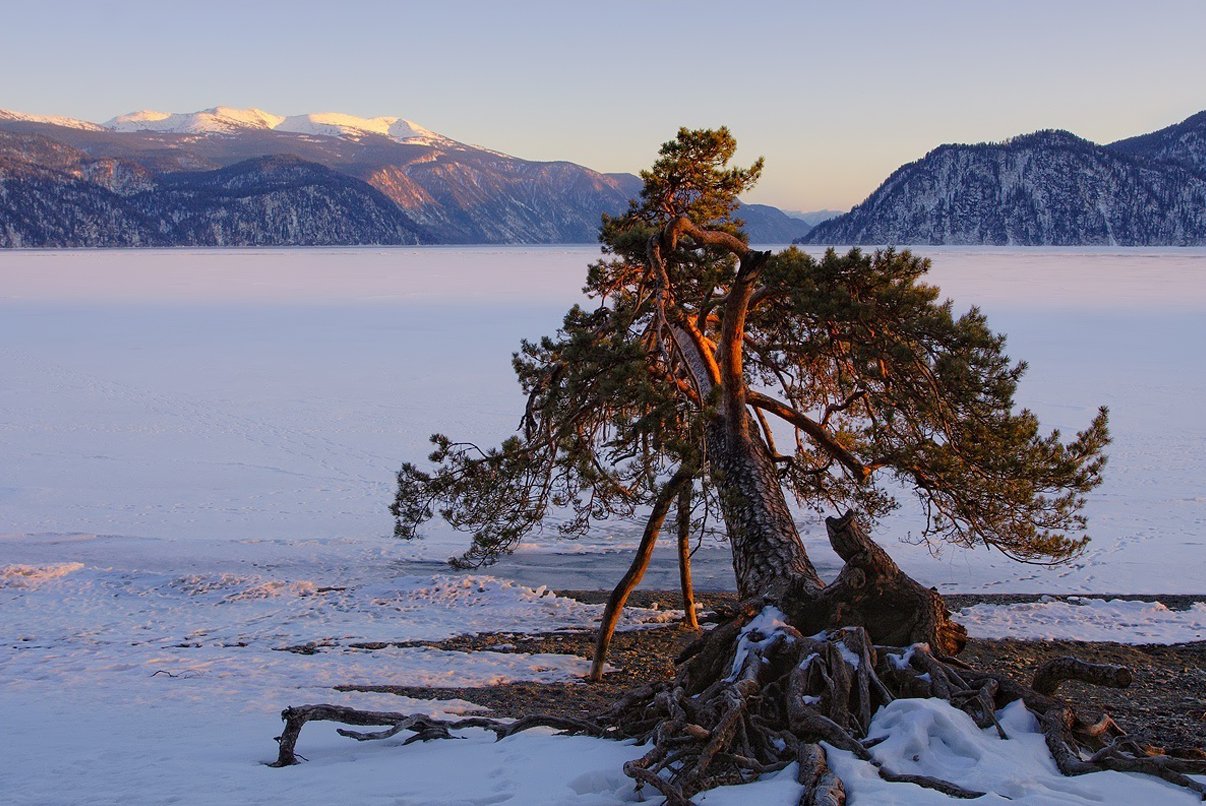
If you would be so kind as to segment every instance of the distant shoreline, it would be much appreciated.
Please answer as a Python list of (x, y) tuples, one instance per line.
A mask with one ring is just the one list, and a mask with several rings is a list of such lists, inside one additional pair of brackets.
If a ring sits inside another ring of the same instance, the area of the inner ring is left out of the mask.
[[(1159, 602), (1173, 611), (1188, 611), (1195, 603), (1206, 601), (1206, 593), (1196, 594), (1114, 594), (1062, 593), (1040, 594), (986, 593), (945, 593), (941, 595), (953, 611), (980, 604), (1010, 605), (1040, 602), (1049, 599), (1064, 601), (1070, 598), (1080, 598), (1107, 601), (1111, 600)], [(675, 590), (638, 589), (631, 594), (627, 605), (635, 607), (668, 606), (681, 607), (680, 592)], [(557, 590), (556, 594), (587, 603), (604, 603), (611, 590)], [(696, 596), (707, 606), (738, 600), (734, 591), (705, 591), (699, 590)]]

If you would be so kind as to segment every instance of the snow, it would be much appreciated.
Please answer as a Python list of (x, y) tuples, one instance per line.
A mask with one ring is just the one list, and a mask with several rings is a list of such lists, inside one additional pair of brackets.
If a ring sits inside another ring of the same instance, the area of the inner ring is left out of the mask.
[(955, 617), (974, 637), (995, 638), (1047, 639), (1112, 642), (1130, 644), (1170, 644), (1206, 640), (1206, 601), (1195, 602), (1186, 610), (1173, 610), (1156, 601), (1106, 600), (1072, 596), (1063, 601), (1050, 599), (1034, 603), (1006, 605), (981, 604), (961, 609)]
[(79, 129), (97, 131), (103, 131), (105, 127), (94, 123), (68, 117), (31, 114), (5, 109), (0, 109), (0, 121), (8, 121), (40, 123)]
[(197, 134), (228, 134), (247, 129), (273, 129), (286, 118), (255, 108), (244, 109), (220, 106), (191, 113), (167, 113), (151, 110), (143, 110), (118, 116), (103, 124), (104, 128), (117, 132), (150, 131)]
[[(4, 557), (58, 556), (60, 561), (10, 563), (0, 570), (0, 614), (7, 630), (0, 646), (0, 704), (13, 740), (0, 757), (0, 785), (11, 804), (248, 803), (345, 801), (374, 804), (616, 804), (638, 801), (621, 765), (645, 750), (629, 744), (528, 732), (497, 743), (484, 731), (462, 730), (459, 741), (400, 746), (404, 737), (362, 745), (336, 735), (328, 724), (307, 725), (297, 748), (310, 762), (285, 770), (270, 769), (281, 708), (313, 701), (448, 716), (481, 711), (463, 700), (417, 700), (378, 693), (335, 691), (334, 685), (474, 686), (510, 680), (563, 681), (586, 675), (585, 659), (498, 651), (465, 653), (410, 646), (369, 650), (356, 644), (440, 638), (480, 630), (531, 631), (587, 627), (601, 609), (484, 575), (399, 576), (385, 557), (351, 541), (209, 541), (177, 553), (167, 541), (78, 535), (5, 537), (0, 548)], [(1009, 742), (977, 728), (963, 713), (931, 701), (899, 700), (877, 714), (870, 735), (891, 735), (873, 753), (894, 771), (941, 775), (996, 794), (986, 801), (1026, 804), (1192, 802), (1187, 795), (1159, 781), (1115, 774), (1065, 779), (1056, 774), (1030, 716), (1015, 707), (1001, 713)], [(832, 749), (831, 762), (848, 783), (852, 802), (915, 803), (945, 802), (941, 797), (909, 785), (884, 783), (863, 763)], [(747, 787), (723, 787), (696, 798), (700, 804), (795, 803), (800, 792), (792, 767)], [(626, 627), (681, 614), (637, 609), (626, 613)], [(772, 610), (758, 616), (759, 633), (772, 633), (783, 617)], [(309, 644), (315, 654), (281, 651)]]
[(888, 653), (887, 658), (894, 668), (898, 670), (903, 670), (909, 668), (911, 659), (915, 651), (914, 646), (908, 646), (902, 654), (898, 655), (893, 653)]
[(73, 562), (71, 563), (53, 563), (42, 565), (27, 565), (19, 564), (0, 567), (0, 589), (9, 588), (35, 588), (46, 582), (59, 578), (85, 567), (83, 563)]
[(403, 142), (421, 139), (429, 142), (447, 139), (411, 121), (396, 117), (386, 117), (364, 118), (341, 113), (319, 113), (287, 117), (273, 128), (283, 131), (340, 137), (355, 137), (366, 133), (384, 136)]
[(861, 662), (861, 658), (857, 655), (843, 643), (839, 641), (836, 645), (844, 661), (852, 667), (857, 669)]
[(64, 117), (36, 115), (0, 109), (0, 120), (36, 122), (96, 131), (130, 132), (143, 131), (203, 135), (227, 135), (249, 130), (269, 130), (353, 139), (358, 139), (367, 134), (382, 136), (401, 142), (433, 146), (457, 146), (455, 142), (412, 121), (396, 116), (363, 117), (337, 112), (327, 112), (285, 116), (255, 108), (241, 108), (218, 106), (194, 112), (174, 113), (145, 109), (117, 116), (101, 124)]
[[(589, 628), (602, 609), (485, 575), (406, 575), (384, 554), (352, 541), (219, 541), (174, 545), (169, 541), (98, 536), (26, 536), (0, 538), (0, 556), (21, 560), (0, 567), (0, 618), (6, 627), (0, 647), (0, 704), (10, 729), (22, 736), (0, 755), (0, 787), (6, 804), (163, 802), (226, 803), (278, 802), (287, 792), (301, 803), (327, 803), (348, 790), (356, 802), (444, 803), (487, 796), (514, 803), (615, 803), (626, 799), (621, 765), (637, 751), (619, 744), (566, 742), (537, 735), (495, 745), (475, 731), (464, 741), (397, 758), (398, 740), (367, 756), (324, 724), (308, 727), (298, 750), (316, 761), (295, 775), (269, 769), (281, 707), (316, 702), (449, 715), (481, 710), (461, 700), (425, 701), (380, 694), (335, 692), (335, 685), (480, 686), (515, 680), (565, 682), (586, 676), (590, 663), (576, 656), (494, 651), (466, 653), (398, 643), (435, 640), (484, 630), (539, 631)], [(524, 758), (537, 750), (556, 759), (556, 781), (543, 789), (521, 770), (546, 763)], [(467, 761), (509, 772), (462, 781), (455, 797), (442, 794)], [(680, 612), (639, 609), (626, 613), (622, 629), (681, 617)], [(180, 781), (210, 777), (221, 780), (194, 792)]]
[(777, 635), (782, 634), (781, 628), (788, 624), (786, 615), (773, 605), (767, 605), (748, 623), (742, 629), (738, 637), (738, 643), (728, 680), (735, 680), (741, 672), (750, 651), (766, 649), (775, 641)]
[[(169, 113), (152, 110), (143, 110), (118, 116), (100, 126), (79, 121), (81, 127), (122, 132), (151, 131), (208, 135), (213, 134), (229, 134), (244, 130), (273, 130), (314, 135), (357, 139), (366, 134), (385, 136), (400, 142), (409, 142), (429, 145), (454, 144), (451, 140), (408, 120), (394, 116), (367, 118), (336, 112), (329, 112), (284, 116), (253, 108), (237, 108), (220, 106), (192, 113)], [(18, 113), (9, 113), (15, 119), (36, 119), (32, 116), (21, 117)], [(36, 118), (45, 122), (58, 122), (54, 120)], [(0, 120), (6, 114), (0, 110)]]
[[(438, 430), (489, 444), (512, 432), (523, 406), (508, 361), (519, 340), (551, 332), (575, 300), (593, 248), (486, 248), (403, 249), (10, 251), (0, 255), (0, 641), (0, 706), (10, 738), (0, 756), (0, 789), (6, 803), (557, 803), (612, 804), (637, 800), (620, 767), (643, 748), (582, 738), (522, 735), (497, 743), (478, 730), (457, 741), (400, 747), (401, 740), (355, 744), (325, 725), (307, 726), (298, 750), (313, 761), (288, 770), (269, 770), (282, 707), (318, 701), (389, 710), (465, 713), (468, 703), (335, 691), (334, 684), (480, 685), (499, 680), (574, 680), (587, 672), (582, 658), (509, 652), (459, 653), (403, 644), (480, 631), (524, 632), (590, 628), (600, 610), (548, 593), (567, 568), (601, 588), (614, 584), (623, 549), (640, 538), (635, 524), (610, 522), (568, 550), (551, 533), (529, 537), (520, 559), (550, 575), (534, 585), (508, 580), (506, 562), (485, 573), (452, 574), (441, 561), (465, 547), (465, 537), (436, 526), (417, 544), (391, 540), (387, 505), (399, 461), (427, 455), (426, 434)], [(1077, 564), (1051, 569), (1019, 566), (987, 553), (950, 550), (940, 557), (893, 540), (917, 525), (907, 508), (876, 532), (906, 570), (942, 590), (1077, 593), (1205, 592), (1206, 432), (1196, 409), (1206, 390), (1199, 353), (1206, 329), (1206, 250), (953, 250), (938, 250), (933, 279), (963, 307), (977, 302), (1032, 367), (1019, 396), (1048, 424), (1074, 431), (1102, 401), (1111, 405), (1115, 437), (1106, 483), (1087, 504), (1095, 542)], [(1189, 797), (1161, 782), (1116, 775), (1058, 778), (1025, 714), (1005, 712), (1008, 743), (935, 704), (899, 701), (876, 716), (876, 730), (900, 733), (874, 750), (897, 771), (957, 769), (959, 780), (1021, 803), (1179, 803)], [(1173, 612), (1145, 603), (1073, 601), (964, 611), (974, 633), (1105, 635), (1109, 624), (1152, 641), (1201, 638), (1203, 606)], [(865, 765), (835, 751), (831, 756), (850, 784), (851, 802), (928, 803), (940, 797), (905, 784), (884, 785)], [(798, 796), (790, 768), (749, 788), (715, 790), (699, 803), (793, 803)], [(815, 515), (800, 513), (807, 545), (827, 579), (836, 568)], [(625, 629), (676, 617), (675, 612), (629, 611)], [(722, 579), (727, 561), (718, 549), (696, 555)]]
[[(1055, 768), (1035, 719), (1019, 701), (997, 712), (1009, 740), (998, 739), (994, 728), (979, 729), (967, 714), (935, 699), (900, 699), (877, 711), (868, 734), (870, 738), (887, 737), (871, 749), (873, 757), (894, 773), (926, 775), (954, 781), (964, 788), (988, 793), (974, 803), (1043, 806), (1158, 803), (1164, 805), (1200, 803), (1200, 799), (1188, 791), (1157, 779), (1108, 771), (1067, 779)], [(891, 784), (882, 780), (871, 765), (842, 750), (827, 747), (830, 764), (847, 785), (852, 806), (862, 803), (916, 806), (962, 802), (911, 784)]]

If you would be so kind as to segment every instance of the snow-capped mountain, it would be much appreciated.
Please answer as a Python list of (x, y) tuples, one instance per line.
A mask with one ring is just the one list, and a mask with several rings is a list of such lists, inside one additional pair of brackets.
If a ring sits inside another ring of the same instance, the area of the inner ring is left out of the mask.
[(0, 122), (44, 124), (62, 127), (94, 131), (102, 131), (105, 127), (95, 123), (67, 117), (29, 114), (10, 110), (0, 109)]
[(143, 110), (115, 117), (101, 125), (103, 129), (120, 132), (146, 131), (201, 135), (228, 135), (257, 130), (268, 130), (355, 139), (368, 135), (382, 136), (401, 142), (417, 142), (451, 145), (455, 142), (413, 122), (399, 117), (385, 116), (366, 118), (335, 112), (314, 113), (290, 116), (283, 116), (255, 108), (237, 108), (220, 106), (192, 113), (168, 113), (151, 110)]
[(413, 122), (399, 117), (386, 117), (364, 118), (338, 113), (319, 113), (286, 117), (275, 129), (281, 131), (320, 135), (357, 138), (365, 134), (377, 134), (402, 142), (421, 142), (451, 144), (453, 141)]
[(246, 130), (263, 129), (272, 129), (284, 121), (284, 117), (256, 109), (240, 109), (222, 106), (191, 113), (168, 113), (152, 110), (142, 110), (115, 117), (101, 125), (107, 130), (121, 132), (149, 131), (189, 134), (230, 134)]
[[(640, 190), (641, 180), (630, 174), (603, 174), (573, 163), (531, 161), (455, 141), (401, 117), (364, 118), (337, 112), (284, 116), (253, 108), (218, 107), (191, 113), (133, 112), (102, 124), (0, 111), (0, 246), (383, 243), (590, 243), (596, 240), (602, 213), (619, 214)], [(754, 243), (784, 243), (806, 231), (808, 226), (769, 206), (751, 205), (739, 210)]]

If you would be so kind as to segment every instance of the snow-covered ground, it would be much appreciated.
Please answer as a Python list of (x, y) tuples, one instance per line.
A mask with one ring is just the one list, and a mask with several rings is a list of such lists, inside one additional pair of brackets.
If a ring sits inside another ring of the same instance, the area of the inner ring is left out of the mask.
[[(171, 553), (155, 540), (77, 535), (0, 538), (0, 609), (5, 631), (0, 650), (0, 712), (6, 715), (6, 742), (0, 757), (0, 791), (6, 804), (261, 803), (502, 804), (617, 804), (636, 800), (621, 764), (643, 751), (631, 745), (535, 732), (495, 743), (481, 731), (464, 731), (464, 741), (400, 746), (401, 739), (361, 745), (338, 736), (325, 722), (308, 725), (297, 748), (311, 762), (284, 770), (270, 770), (281, 707), (315, 702), (440, 715), (471, 713), (476, 707), (462, 700), (424, 701), (383, 694), (337, 692), (336, 684), (471, 686), (514, 680), (570, 680), (586, 674), (586, 661), (571, 656), (492, 652), (459, 653), (419, 647), (367, 648), (366, 644), (438, 639), (467, 632), (579, 629), (593, 625), (600, 608), (485, 575), (401, 575), (380, 550), (349, 539), (286, 541), (181, 541)], [(895, 771), (947, 776), (995, 794), (988, 803), (1192, 803), (1191, 796), (1160, 782), (1113, 774), (1068, 780), (1057, 775), (1029, 716), (1010, 708), (1003, 716), (1011, 742), (979, 729), (961, 712), (928, 702), (900, 701), (877, 716), (876, 729), (894, 735), (874, 752)], [(849, 782), (854, 802), (931, 803), (942, 798), (909, 785), (886, 785), (863, 763), (835, 750), (831, 760)], [(700, 804), (795, 803), (798, 795), (791, 768), (747, 788), (718, 790), (697, 799)], [(975, 635), (996, 619), (1015, 629), (1029, 620), (1046, 632), (1059, 613), (1039, 622), (1022, 606), (968, 621)], [(635, 609), (626, 613), (626, 628), (678, 618), (678, 612)], [(1129, 622), (1170, 633), (1167, 611), (1145, 624), (1143, 606), (1129, 603)], [(58, 555), (58, 562), (13, 562), (38, 555)], [(1064, 627), (1075, 628), (1078, 618), (1063, 614)], [(1200, 632), (1201, 605), (1191, 613)]]
[[(393, 542), (386, 507), (398, 462), (426, 454), (425, 436), (435, 430), (490, 443), (511, 432), (522, 406), (508, 366), (518, 339), (548, 333), (577, 296), (590, 248), (1, 252), (0, 263), (0, 711), (7, 719), (0, 760), (0, 801), (20, 804), (119, 803), (618, 803), (635, 799), (620, 766), (640, 749), (595, 740), (522, 735), (496, 744), (471, 731), (464, 741), (397, 747), (399, 741), (355, 744), (318, 725), (309, 726), (298, 749), (314, 761), (291, 770), (268, 770), (281, 707), (319, 700), (393, 710), (466, 711), (467, 702), (407, 702), (388, 695), (336, 693), (336, 683), (474, 685), (508, 679), (565, 680), (584, 674), (584, 662), (567, 656), (445, 652), (413, 647), (361, 648), (358, 643), (433, 640), (464, 632), (588, 628), (598, 609), (548, 594), (567, 577), (609, 587), (636, 528), (622, 523), (568, 547), (539, 535), (523, 550), (525, 586), (496, 576), (448, 574), (435, 563), (462, 548), (463, 538), (436, 527), (421, 544)], [(932, 277), (962, 306), (979, 303), (1032, 367), (1020, 396), (1050, 424), (1072, 431), (1101, 403), (1111, 405), (1115, 438), (1105, 486), (1089, 502), (1094, 546), (1076, 565), (1051, 570), (1019, 566), (985, 554), (949, 550), (940, 557), (891, 539), (917, 527), (907, 511), (883, 526), (884, 541), (912, 574), (947, 591), (1206, 592), (1206, 429), (1196, 411), (1206, 389), (1200, 346), (1206, 342), (1206, 250), (941, 250)], [(1021, 714), (1007, 714), (1020, 741), (1000, 743), (951, 711), (904, 703), (879, 715), (882, 730), (901, 719), (910, 729), (876, 749), (896, 766), (938, 774), (975, 764), (975, 784), (1018, 803), (1193, 802), (1161, 783), (1121, 776), (1059, 779)], [(973, 634), (1111, 638), (1094, 624), (1132, 624), (1131, 634), (1149, 641), (1201, 640), (1204, 604), (1175, 614), (1151, 605), (1076, 602), (965, 610)], [(909, 786), (881, 784), (851, 760), (837, 760), (858, 800), (923, 804), (936, 796)], [(701, 803), (796, 802), (789, 770), (750, 789), (710, 793)], [(820, 527), (809, 518), (803, 525), (822, 568), (832, 568)], [(710, 579), (725, 579), (724, 552), (706, 553)], [(637, 610), (630, 627), (673, 614)], [(315, 654), (279, 651), (311, 643)], [(531, 579), (537, 568), (561, 578)]]

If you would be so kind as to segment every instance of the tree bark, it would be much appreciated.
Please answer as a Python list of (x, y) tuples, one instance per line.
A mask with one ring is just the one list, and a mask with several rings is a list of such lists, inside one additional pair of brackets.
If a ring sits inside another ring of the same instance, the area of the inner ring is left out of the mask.
[(732, 428), (725, 417), (717, 414), (707, 426), (708, 463), (712, 481), (716, 488), (730, 544), (738, 591), (742, 599), (762, 596), (778, 599), (790, 591), (801, 590), (810, 595), (817, 595), (824, 585), (809, 559), (799, 536), (782, 490), (774, 462), (752, 418), (745, 413), (741, 430)]
[(862, 529), (852, 512), (826, 521), (830, 543), (846, 564), (835, 580), (826, 586), (808, 558), (788, 507), (771, 454), (753, 418), (746, 414), (742, 431), (733, 430), (719, 412), (708, 426), (708, 464), (718, 495), (730, 542), (739, 595), (744, 599), (760, 597), (777, 605), (792, 618), (792, 623), (807, 634), (831, 627), (858, 626), (866, 628), (875, 642), (893, 645), (928, 643), (941, 655), (956, 655), (966, 643), (966, 630), (952, 621), (940, 595), (909, 577)]
[(951, 620), (943, 599), (935, 589), (925, 587), (904, 573), (885, 551), (870, 539), (852, 511), (839, 518), (826, 518), (826, 525), (830, 543), (845, 564), (837, 578), (812, 599), (802, 602), (792, 614), (798, 627), (807, 632), (835, 626), (857, 626), (865, 628), (876, 643), (895, 645), (927, 643), (940, 655), (952, 656), (963, 650), (967, 637), (966, 630)]

